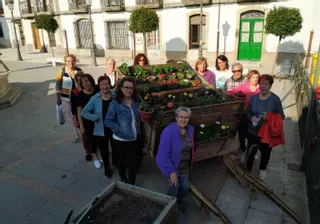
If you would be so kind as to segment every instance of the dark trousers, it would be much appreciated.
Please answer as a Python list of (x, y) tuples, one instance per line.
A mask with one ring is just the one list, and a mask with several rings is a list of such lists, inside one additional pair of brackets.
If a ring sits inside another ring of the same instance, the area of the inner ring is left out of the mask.
[(262, 143), (261, 142), (261, 138), (257, 136), (251, 135), (253, 134), (248, 134), (248, 151), (252, 145), (257, 145), (257, 147), (253, 147), (251, 151), (248, 156), (247, 161), (247, 167), (251, 172), (253, 164), (255, 155), (256, 154), (258, 149), (260, 150), (261, 154), (261, 159), (259, 169), (262, 170), (266, 170), (268, 164), (270, 159), (272, 147), (271, 149), (268, 144)]
[(101, 153), (101, 157), (103, 161), (105, 170), (106, 169), (110, 169), (109, 154), (109, 140), (108, 136), (95, 136), (95, 140), (97, 143), (97, 145)]
[(116, 150), (114, 144), (113, 133), (111, 129), (107, 128), (106, 127), (105, 133), (106, 137), (107, 135), (110, 143), (110, 145), (112, 149), (112, 165), (117, 168), (116, 155)]
[(241, 148), (245, 151), (245, 148), (242, 147), (245, 147), (245, 139), (247, 138), (248, 132), (248, 120), (246, 116), (243, 116), (240, 121), (239, 127), (238, 130), (238, 136)]
[(82, 134), (82, 143), (84, 148), (87, 154), (88, 153), (97, 153), (97, 142), (94, 138), (93, 134), (93, 130), (88, 129), (87, 131), (87, 128), (84, 134)]
[(119, 175), (122, 181), (129, 184), (135, 184), (137, 169), (138, 159), (138, 155), (137, 150), (138, 146), (137, 141), (122, 141), (114, 140), (114, 144), (116, 151), (117, 166), (119, 173)]

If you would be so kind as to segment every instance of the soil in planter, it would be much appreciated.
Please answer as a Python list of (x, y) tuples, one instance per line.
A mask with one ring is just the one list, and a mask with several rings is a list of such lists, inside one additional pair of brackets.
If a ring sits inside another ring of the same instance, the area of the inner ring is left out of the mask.
[(119, 189), (115, 189), (109, 196), (99, 202), (99, 204), (84, 217), (80, 224), (141, 224), (152, 224), (159, 216), (165, 207), (165, 205), (159, 202), (154, 201), (145, 197), (135, 194), (134, 195), (128, 192)]

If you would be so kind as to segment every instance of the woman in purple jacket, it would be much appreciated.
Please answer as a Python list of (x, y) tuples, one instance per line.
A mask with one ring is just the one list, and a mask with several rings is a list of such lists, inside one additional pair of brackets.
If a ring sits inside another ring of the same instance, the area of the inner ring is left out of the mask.
[(160, 139), (160, 143), (156, 158), (157, 165), (162, 172), (168, 179), (168, 195), (177, 198), (178, 202), (179, 209), (183, 212), (187, 211), (186, 210), (183, 200), (189, 190), (189, 175), (191, 167), (191, 163), (193, 159), (194, 147), (194, 128), (190, 125), (188, 123), (191, 116), (191, 111), (188, 107), (180, 106), (175, 112), (176, 122), (172, 123), (165, 128), (162, 133)]

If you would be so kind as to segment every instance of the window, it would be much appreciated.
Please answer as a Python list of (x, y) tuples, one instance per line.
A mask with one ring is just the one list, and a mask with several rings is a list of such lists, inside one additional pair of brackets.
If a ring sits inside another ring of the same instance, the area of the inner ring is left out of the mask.
[(81, 19), (83, 20), (78, 20), (78, 21), (74, 23), (74, 30), (76, 43), (76, 47), (82, 49), (90, 49), (91, 45), (91, 38), (90, 21), (87, 19)]
[(200, 15), (192, 15), (194, 16), (190, 16), (189, 23), (189, 34), (190, 32), (189, 41), (189, 47), (190, 49), (195, 48), (199, 48), (200, 46), (200, 32), (202, 32), (202, 40), (204, 43), (205, 37), (206, 18), (206, 17), (204, 14), (202, 17), (202, 30), (200, 27)]
[(147, 33), (147, 49), (150, 50), (160, 50), (160, 46), (159, 29), (156, 31), (152, 31), (154, 32)]
[(49, 46), (52, 47), (56, 47), (56, 43), (55, 34), (51, 32), (50, 31), (48, 35), (49, 41)]
[(126, 21), (107, 21), (105, 22), (106, 42), (106, 48), (109, 49), (120, 50), (124, 50), (129, 49), (129, 45), (128, 28), (128, 22)]

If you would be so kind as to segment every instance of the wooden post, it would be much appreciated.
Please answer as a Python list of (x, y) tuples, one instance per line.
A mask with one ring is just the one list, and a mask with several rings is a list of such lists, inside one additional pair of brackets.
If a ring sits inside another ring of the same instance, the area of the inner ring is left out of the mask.
[(311, 48), (313, 40), (314, 31), (312, 31), (310, 32), (309, 41), (308, 47), (305, 63), (305, 68), (308, 69), (310, 62), (310, 56)]

